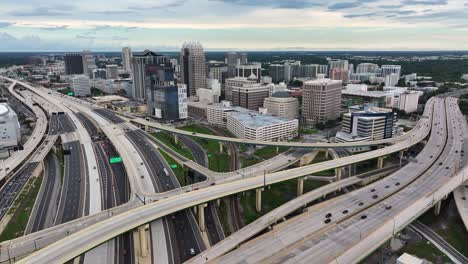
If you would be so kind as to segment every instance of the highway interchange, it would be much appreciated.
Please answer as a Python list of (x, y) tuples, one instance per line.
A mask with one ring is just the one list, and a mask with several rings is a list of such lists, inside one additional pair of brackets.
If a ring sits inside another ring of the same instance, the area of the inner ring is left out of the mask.
[[(34, 240), (34, 248), (39, 250), (19, 261), (26, 263), (51, 263), (68, 261), (103, 243), (148, 223), (162, 222), (165, 240), (175, 242), (165, 246), (169, 263), (180, 263), (192, 257), (207, 248), (207, 244), (214, 244), (224, 238), (212, 209), (217, 199), (248, 190), (260, 189), (267, 185), (286, 180), (305, 177), (313, 173), (332, 168), (343, 168), (364, 160), (381, 157), (394, 152), (403, 151), (430, 136), (425, 148), (419, 154), (416, 162), (411, 162), (386, 178), (323, 203), (319, 208), (311, 207), (308, 212), (278, 225), (274, 238), (268, 233), (227, 254), (219, 254), (211, 248), (201, 254), (205, 259), (198, 257), (191, 260), (203, 263), (207, 260), (223, 263), (283, 262), (289, 260), (307, 259), (288, 245), (275, 240), (282, 231), (291, 243), (303, 237), (310, 238), (301, 241), (313, 250), (315, 258), (328, 262), (335, 258), (345, 258), (359, 260), (355, 252), (362, 253), (362, 246), (352, 247), (346, 250), (341, 247), (335, 250), (343, 255), (330, 255), (323, 249), (336, 245), (321, 237), (336, 236), (346, 226), (348, 234), (356, 234), (353, 224), (358, 220), (370, 225), (383, 224), (366, 216), (381, 215), (391, 217), (388, 202), (403, 194), (408, 195), (406, 204), (418, 200), (418, 196), (407, 194), (407, 189), (413, 190), (412, 194), (418, 194), (412, 186), (420, 180), (424, 185), (427, 172), (448, 177), (456, 175), (455, 166), (459, 158), (450, 156), (458, 145), (452, 142), (460, 139), (465, 127), (454, 99), (434, 98), (426, 106), (425, 112), (418, 124), (412, 131), (394, 140), (371, 144), (393, 144), (366, 153), (348, 156), (340, 149), (347, 145), (322, 143), (296, 143), (285, 146), (296, 147), (337, 148), (338, 159), (284, 171), (273, 172), (281, 167), (277, 164), (265, 163), (269, 171), (264, 177), (265, 169), (253, 169), (249, 172), (214, 173), (206, 169), (206, 154), (189, 136), (201, 136), (178, 131), (180, 141), (192, 151), (195, 161), (187, 161), (166, 148), (133, 125), (161, 128), (158, 124), (139, 119), (127, 123), (128, 117), (120, 117), (110, 110), (102, 109), (76, 99), (63, 99), (54, 94), (50, 95), (43, 90), (21, 84), (48, 101), (69, 109), (65, 121), (55, 120), (55, 124), (65, 123), (58, 133), (70, 134), (68, 114), (72, 114), (71, 123), (81, 122), (89, 138), (98, 138), (101, 132), (95, 132), (97, 125), (108, 139), (107, 144), (115, 144), (115, 151), (124, 158), (123, 168), (128, 173), (116, 177), (121, 180), (128, 176), (129, 183), (114, 184), (114, 176), (109, 171), (110, 165), (103, 163), (106, 152), (103, 145), (93, 144), (99, 179), (97, 185), (100, 189), (99, 208), (105, 209), (120, 205), (129, 205), (128, 210), (116, 208), (109, 216), (94, 220), (84, 227), (79, 219), (62, 226), (68, 235), (50, 238), (46, 244), (36, 245), (37, 239), (27, 241), (25, 236), (15, 247), (13, 241), (8, 241), (8, 256), (21, 256), (33, 252), (25, 245)], [(89, 180), (87, 174), (82, 172), (87, 165), (79, 165), (68, 156), (76, 157), (84, 151), (78, 141), (68, 141), (63, 145), (74, 155), (65, 155), (66, 175), (63, 185), (72, 188), (70, 197), (77, 193), (89, 193), (80, 190), (91, 188), (84, 183)], [(204, 181), (182, 188), (167, 164), (158, 151), (158, 146), (190, 168)], [(59, 208), (60, 221), (66, 222), (89, 213), (94, 199), (81, 197), (77, 199), (65, 199), (65, 203), (70, 200), (69, 212)], [(338, 181), (311, 196), (319, 196), (363, 180), (356, 177), (347, 177), (345, 183)], [(207, 234), (198, 226), (191, 208), (208, 203), (205, 210)], [(290, 163), (288, 155), (297, 155), (294, 162), (310, 151), (305, 149), (286, 152), (283, 167)], [(374, 237), (374, 233), (370, 231), (369, 236), (358, 235), (358, 240), (348, 241), (349, 245), (368, 245), (367, 237)], [(386, 234), (371, 242), (378, 246), (389, 238)], [(427, 189), (442, 188), (445, 182), (430, 183)], [(124, 247), (116, 252), (126, 252), (133, 242), (127, 240)], [(130, 151), (126, 154), (140, 156), (127, 159), (121, 151), (126, 148)], [(396, 203), (392, 208), (406, 212), (401, 203)], [(218, 140), (225, 141), (229, 144), (238, 141), (214, 136)], [(0, 257), (4, 256), (5, 248), (3, 242), (0, 246)], [(459, 186), (463, 179), (463, 175), (455, 177)], [(160, 235), (151, 230), (151, 240)], [(298, 230), (299, 226), (308, 232), (303, 233), (291, 230)], [(320, 237), (320, 243), (315, 242), (314, 237)], [(169, 131), (173, 129), (165, 127), (161, 130)], [(68, 183), (74, 181), (78, 183), (72, 186)], [(242, 236), (238, 243), (246, 241)], [(298, 198), (306, 198), (309, 193)], [(141, 204), (137, 198), (145, 200)], [(151, 224), (151, 229), (159, 228)], [(442, 156), (447, 158), (439, 162)], [(410, 223), (404, 222), (401, 227)], [(79, 204), (87, 200), (87, 204)], [(364, 210), (366, 218), (362, 218)]]

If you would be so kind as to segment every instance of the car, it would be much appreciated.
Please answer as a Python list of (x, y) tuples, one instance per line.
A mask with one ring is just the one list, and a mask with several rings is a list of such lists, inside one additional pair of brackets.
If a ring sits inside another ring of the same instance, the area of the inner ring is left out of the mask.
[(191, 255), (195, 255), (196, 254), (194, 249), (192, 248), (190, 248), (190, 253)]

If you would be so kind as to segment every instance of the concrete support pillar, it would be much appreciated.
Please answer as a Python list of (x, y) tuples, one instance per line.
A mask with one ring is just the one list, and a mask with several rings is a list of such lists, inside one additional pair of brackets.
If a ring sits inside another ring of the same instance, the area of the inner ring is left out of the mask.
[(140, 256), (144, 258), (147, 257), (148, 253), (147, 239), (146, 232), (146, 226), (148, 225), (143, 225), (145, 226), (140, 226), (138, 229), (139, 236), (140, 250)]
[(329, 153), (329, 149), (326, 149), (325, 152), (325, 159), (328, 159)]
[(219, 152), (222, 153), (223, 153), (223, 146), (222, 142), (219, 142)]
[(382, 169), (384, 166), (384, 157), (379, 157), (378, 160), (377, 168), (380, 169)]
[(202, 204), (198, 205), (198, 215), (199, 225), (201, 232), (205, 232), (206, 230), (205, 217), (204, 208), (208, 207), (207, 206), (207, 203)]
[(221, 199), (217, 199), (216, 202), (216, 206), (219, 207), (221, 203)]
[(436, 203), (434, 207), (434, 214), (437, 216), (440, 214), (441, 206), (442, 201), (440, 201)]
[(147, 125), (145, 125), (144, 128), (146, 132), (149, 132), (149, 126)]
[(302, 178), (298, 178), (297, 192), (297, 196), (301, 196), (303, 194), (304, 188), (304, 178), (300, 177)]
[(263, 192), (264, 188), (259, 188), (257, 189), (256, 190), (256, 210), (259, 214), (261, 212), (262, 206), (262, 190)]
[(174, 137), (174, 141), (176, 146), (178, 143), (178, 135), (175, 134)]
[(337, 181), (341, 180), (342, 176), (342, 168), (335, 168), (336, 181)]
[(276, 150), (276, 154), (280, 153), (279, 152), (279, 147), (277, 145)]

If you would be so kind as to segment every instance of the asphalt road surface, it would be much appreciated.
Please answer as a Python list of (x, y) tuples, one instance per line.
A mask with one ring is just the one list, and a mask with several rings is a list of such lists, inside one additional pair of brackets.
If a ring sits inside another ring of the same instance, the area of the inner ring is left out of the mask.
[(64, 144), (64, 151), (69, 149), (70, 153), (69, 155), (64, 155), (65, 165), (65, 173), (64, 177), (60, 204), (57, 217), (55, 223), (56, 224), (64, 223), (78, 218), (83, 215), (85, 182), (84, 158), (81, 145), (79, 141), (75, 141)]
[[(205, 249), (196, 223), (192, 213), (190, 210), (185, 210), (164, 218), (167, 223), (169, 233), (172, 237), (171, 241), (176, 241), (176, 243), (172, 243), (172, 252), (168, 252), (169, 256), (173, 255), (174, 259), (173, 258), (174, 263), (182, 263), (194, 256), (189, 252), (192, 248), (196, 254)], [(151, 142), (147, 139), (145, 134), (141, 131), (136, 130), (127, 132), (127, 136), (140, 152), (145, 162), (154, 184), (157, 191), (162, 192), (181, 187), (170, 168), (165, 168), (171, 174), (167, 176), (164, 170), (165, 166), (164, 167), (163, 159), (158, 150), (154, 148)]]
[(31, 162), (26, 164), (22, 167), (4, 184), (0, 190), (0, 220), (7, 213), (11, 205), (17, 196), (21, 191), (27, 182), (38, 165), (38, 162)]

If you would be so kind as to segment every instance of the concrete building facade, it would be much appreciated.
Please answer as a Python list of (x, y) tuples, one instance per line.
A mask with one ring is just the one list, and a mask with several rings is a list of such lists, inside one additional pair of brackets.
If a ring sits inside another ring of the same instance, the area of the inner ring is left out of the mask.
[(314, 126), (319, 123), (325, 123), (330, 120), (334, 120), (340, 117), (341, 91), (343, 87), (341, 80), (332, 80), (324, 78), (305, 82), (303, 88), (303, 99), (302, 120), (306, 126)]

